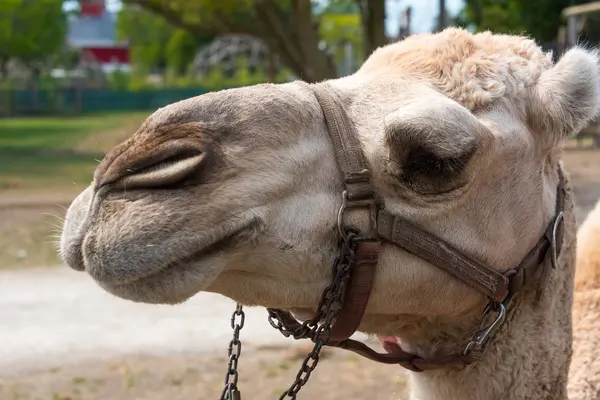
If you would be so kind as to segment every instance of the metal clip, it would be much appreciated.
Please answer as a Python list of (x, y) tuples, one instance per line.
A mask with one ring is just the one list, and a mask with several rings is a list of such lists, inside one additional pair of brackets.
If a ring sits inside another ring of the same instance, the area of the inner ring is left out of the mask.
[(241, 394), (239, 390), (235, 388), (229, 391), (229, 399), (234, 400), (241, 400)]
[(552, 256), (551, 261), (551, 265), (553, 269), (557, 269), (558, 263), (557, 236), (559, 228), (564, 219), (564, 212), (560, 211), (556, 217), (554, 221), (552, 232), (551, 245)]
[(348, 200), (347, 199), (347, 192), (343, 190), (342, 195), (342, 203), (338, 211), (337, 218), (337, 228), (340, 235), (345, 241), (346, 239), (346, 233), (343, 227), (343, 216), (346, 209)]
[(343, 217), (346, 210), (350, 208), (359, 208), (357, 207), (369, 208), (369, 218), (370, 222), (369, 231), (365, 234), (362, 233), (358, 234), (358, 240), (363, 239), (373, 239), (377, 237), (377, 204), (374, 198), (369, 198), (362, 200), (348, 200), (347, 191), (342, 191), (342, 203), (338, 211), (337, 218), (337, 228), (340, 235), (346, 242), (348, 235), (347, 231), (343, 225)]
[[(504, 304), (500, 303), (497, 307), (497, 315), (493, 321), (487, 325), (482, 324), (477, 332), (473, 336), (470, 342), (466, 346), (463, 352), (463, 355), (468, 355), (473, 349), (476, 345), (481, 351), (484, 348), (492, 333), (504, 320), (506, 313), (506, 308)], [(484, 314), (484, 322), (485, 318), (492, 309), (489, 306)]]

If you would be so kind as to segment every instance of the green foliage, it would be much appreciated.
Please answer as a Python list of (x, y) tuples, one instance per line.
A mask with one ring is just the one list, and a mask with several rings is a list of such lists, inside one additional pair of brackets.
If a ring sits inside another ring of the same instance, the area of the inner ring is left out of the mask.
[(489, 30), (498, 33), (522, 33), (524, 30), (524, 24), (521, 17), (519, 0), (465, 0), (465, 7), (455, 22), (459, 25), (474, 26), (477, 31), (484, 31)]
[(68, 70), (74, 69), (77, 65), (79, 61), (81, 54), (81, 50), (77, 48), (73, 48), (65, 46), (51, 55), (50, 58), (51, 64), (56, 67), (60, 67), (64, 68)]
[(148, 86), (147, 80), (148, 72), (145, 68), (141, 67), (138, 65), (133, 65), (130, 73), (129, 74), (129, 79), (128, 90), (133, 91), (137, 91), (142, 90)]
[[(201, 87), (209, 91), (245, 86), (263, 83), (269, 81), (265, 72), (260, 70), (252, 71), (248, 67), (246, 60), (240, 57), (237, 61), (236, 74), (231, 77), (227, 77), (219, 66), (213, 67), (206, 76), (201, 77), (197, 77), (191, 69), (189, 73), (183, 75), (179, 75), (171, 73), (167, 74), (163, 83), (152, 82), (148, 79), (148, 75), (142, 70), (134, 70), (132, 74), (128, 76), (128, 90), (135, 91), (150, 89), (169, 88), (178, 88)], [(288, 69), (283, 69), (278, 72), (273, 81), (275, 83), (281, 83), (289, 81), (290, 73)]]
[(542, 42), (555, 40), (559, 28), (563, 23), (562, 10), (568, 6), (590, 2), (582, 0), (465, 0), (465, 7), (463, 11), (457, 18), (456, 22), (460, 25), (473, 25), (478, 31), (489, 30), (500, 33), (525, 33)]
[(119, 13), (116, 27), (118, 39), (128, 40), (130, 45), (130, 53), (132, 62), (140, 65), (149, 70), (155, 68), (163, 69), (166, 65), (166, 45), (174, 29), (162, 18), (159, 18), (147, 12), (136, 8), (124, 6)]
[(337, 15), (358, 14), (359, 12), (359, 8), (356, 0), (328, 0), (324, 5), (323, 14)]
[(578, 2), (570, 0), (538, 0), (534, 2), (530, 1), (521, 0), (519, 5), (522, 14), (522, 18), (525, 30), (533, 37), (542, 42), (554, 40), (557, 35), (559, 26), (563, 24), (562, 9)]
[(193, 59), (198, 47), (211, 41), (215, 37), (211, 35), (195, 35), (185, 30), (171, 26), (164, 18), (134, 6), (124, 6), (119, 13), (117, 24), (117, 36), (121, 39), (125, 39), (129, 41), (132, 62), (144, 70), (164, 72), (169, 69), (182, 73)]
[(193, 60), (199, 47), (199, 41), (187, 32), (181, 29), (176, 29), (167, 43), (165, 50), (165, 55), (167, 59), (167, 64), (178, 74), (183, 74)]
[[(124, 3), (131, 4), (140, 4), (149, 9), (157, 8), (169, 10), (170, 14), (175, 15), (180, 19), (183, 25), (193, 27), (198, 31), (195, 33), (211, 31), (212, 34), (231, 33), (231, 27), (246, 27), (257, 23), (256, 8), (256, 0), (221, 0), (217, 1), (213, 0), (124, 0)], [(291, 13), (291, 0), (276, 0), (273, 2), (285, 10), (287, 14)]]
[(212, 68), (208, 75), (201, 81), (205, 84), (207, 88), (218, 89), (224, 88), (226, 84), (227, 80), (221, 68), (215, 67), (217, 68)]
[[(222, 27), (224, 32), (229, 32), (224, 26), (229, 27), (246, 23), (248, 16), (253, 16), (254, 4), (251, 0), (223, 0), (219, 2), (204, 0), (185, 1), (181, 0), (124, 0), (124, 6), (120, 12), (117, 25), (118, 37), (129, 40), (130, 44), (133, 71), (129, 78), (127, 86), (129, 90), (140, 90), (159, 87), (182, 87), (201, 86), (211, 90), (256, 84), (267, 80), (264, 70), (251, 73), (243, 59), (239, 60), (237, 75), (227, 79), (219, 68), (213, 68), (207, 76), (199, 79), (192, 73), (186, 73), (190, 68), (198, 48), (212, 41)], [(351, 17), (349, 24), (343, 15), (338, 17), (342, 22), (333, 21), (344, 30), (327, 34), (330, 41), (338, 41), (341, 35), (349, 36), (357, 25)], [(189, 28), (184, 29), (172, 24), (172, 20), (153, 9), (152, 5), (163, 7), (167, 6), (169, 11), (182, 17), (184, 24), (194, 24), (198, 29)], [(150, 73), (159, 73), (162, 77), (162, 82), (150, 82), (148, 78)], [(289, 71), (278, 73), (277, 80), (287, 81)], [(279, 3), (286, 5), (288, 10), (291, 6), (290, 0), (275, 0)], [(353, 33), (355, 39), (360, 36)]]
[[(136, 5), (163, 18), (174, 26), (184, 29), (194, 35), (249, 34), (264, 40), (269, 44), (271, 50), (278, 53), (281, 58), (294, 73), (306, 80), (314, 81), (335, 76), (335, 68), (324, 51), (320, 47), (320, 35), (315, 31), (323, 11), (323, 2), (296, 2), (288, 0), (218, 0), (122, 0), (130, 6)], [(338, 11), (344, 13), (352, 12), (358, 0), (329, 0), (324, 4), (335, 3)], [(313, 7), (308, 9), (307, 4)]]
[(130, 74), (126, 72), (120, 70), (116, 70), (109, 74), (108, 73), (108, 77), (109, 88), (113, 90), (127, 90), (130, 85)]
[(66, 17), (62, 9), (63, 0), (0, 0), (0, 60), (5, 60), (15, 58), (27, 63), (42, 61), (59, 50), (64, 44), (66, 33)]
[(320, 32), (321, 40), (330, 48), (335, 49), (335, 58), (336, 64), (340, 64), (344, 56), (344, 49), (342, 43), (352, 43), (355, 53), (355, 62), (358, 63), (363, 59), (363, 36), (361, 33), (361, 26), (360, 15), (356, 13), (341, 14), (328, 13), (321, 15)]

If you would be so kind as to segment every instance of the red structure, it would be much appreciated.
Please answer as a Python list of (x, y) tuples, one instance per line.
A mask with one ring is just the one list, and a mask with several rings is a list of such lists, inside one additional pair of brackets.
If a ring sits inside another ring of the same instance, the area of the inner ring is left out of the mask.
[(127, 47), (119, 47), (115, 46), (109, 47), (98, 47), (91, 46), (83, 48), (88, 57), (93, 57), (93, 59), (102, 64), (108, 64), (112, 63), (123, 64), (129, 64), (129, 52)]
[(82, 50), (82, 59), (88, 62), (97, 62), (104, 70), (120, 67), (129, 66), (129, 49), (127, 43), (117, 41), (116, 36), (116, 22), (117, 18), (116, 14), (109, 11), (106, 8), (105, 0), (79, 0), (80, 8), (80, 15), (69, 20), (68, 35), (68, 42), (71, 46)]
[(94, 17), (100, 17), (105, 11), (105, 0), (80, 0), (80, 9), (81, 15), (85, 16)]

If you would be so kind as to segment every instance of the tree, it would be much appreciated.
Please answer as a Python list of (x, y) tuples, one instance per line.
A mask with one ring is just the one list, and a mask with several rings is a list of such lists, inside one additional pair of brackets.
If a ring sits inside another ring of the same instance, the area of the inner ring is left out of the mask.
[(215, 38), (211, 36), (199, 38), (193, 36), (184, 30), (182, 29), (176, 29), (173, 33), (166, 45), (165, 53), (167, 61), (167, 67), (173, 72), (178, 75), (183, 74), (188, 68), (195, 58), (197, 50), (202, 44), (206, 43)]
[(504, 33), (511, 34), (524, 33), (525, 27), (521, 13), (520, 0), (465, 0), (465, 6), (461, 13), (458, 17), (456, 22), (460, 25), (471, 25), (475, 27), (477, 31), (484, 31), (489, 30), (498, 33)]
[(362, 23), (360, 14), (358, 12), (358, 6), (353, 0), (339, 0), (337, 1), (331, 1), (323, 10), (319, 12), (320, 17), (319, 32), (322, 41), (333, 56), (335, 62), (338, 66), (343, 63), (346, 57), (344, 44), (349, 44), (353, 47), (352, 65), (359, 65), (364, 58), (365, 44), (364, 35), (361, 34), (361, 29)]
[(195, 35), (183, 29), (174, 27), (162, 17), (139, 8), (125, 5), (119, 12), (116, 29), (118, 38), (129, 40), (132, 63), (137, 67), (148, 72), (154, 70), (164, 73), (168, 68), (177, 73), (181, 73), (194, 58), (197, 48), (213, 39), (215, 35)]
[(447, 15), (446, 4), (445, 0), (439, 0), (438, 3), (438, 14), (436, 28), (437, 31), (442, 31), (447, 25)]
[[(309, 0), (222, 0), (217, 2), (209, 0), (123, 0), (127, 4), (136, 4), (146, 10), (161, 16), (172, 25), (184, 29), (194, 35), (218, 35), (230, 33), (245, 33), (263, 39), (272, 52), (280, 57), (285, 65), (299, 77), (310, 82), (336, 77), (335, 62), (325, 49), (321, 48), (320, 24), (322, 15), (318, 13), (314, 4)], [(365, 56), (375, 48), (386, 42), (384, 31), (385, 5), (384, 0), (354, 0), (359, 8), (365, 37)], [(349, 0), (335, 0), (341, 3)]]
[(360, 10), (364, 39), (364, 53), (366, 58), (377, 48), (386, 44), (388, 41), (385, 31), (385, 19), (386, 15), (385, 0), (357, 0)]
[(66, 17), (62, 9), (63, 0), (1, 0), (0, 5), (0, 74), (4, 75), (6, 63), (11, 59), (17, 59), (37, 69), (36, 63), (45, 60), (60, 50), (64, 44), (66, 35)]
[(490, 30), (501, 33), (526, 33), (541, 42), (550, 42), (556, 38), (559, 27), (564, 24), (562, 10), (569, 6), (591, 2), (583, 0), (465, 0), (465, 8), (458, 18), (458, 22), (463, 25), (473, 25), (478, 30)]

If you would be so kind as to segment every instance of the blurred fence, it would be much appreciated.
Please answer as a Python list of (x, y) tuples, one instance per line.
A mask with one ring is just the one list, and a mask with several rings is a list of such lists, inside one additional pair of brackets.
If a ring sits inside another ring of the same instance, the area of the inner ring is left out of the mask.
[(127, 111), (155, 109), (177, 101), (203, 94), (210, 91), (204, 88), (196, 87), (188, 87), (184, 88), (177, 88), (131, 91), (124, 91), (89, 89), (65, 88), (49, 90), (0, 90), (0, 117), (39, 115), (50, 115), (75, 114), (99, 111)]

